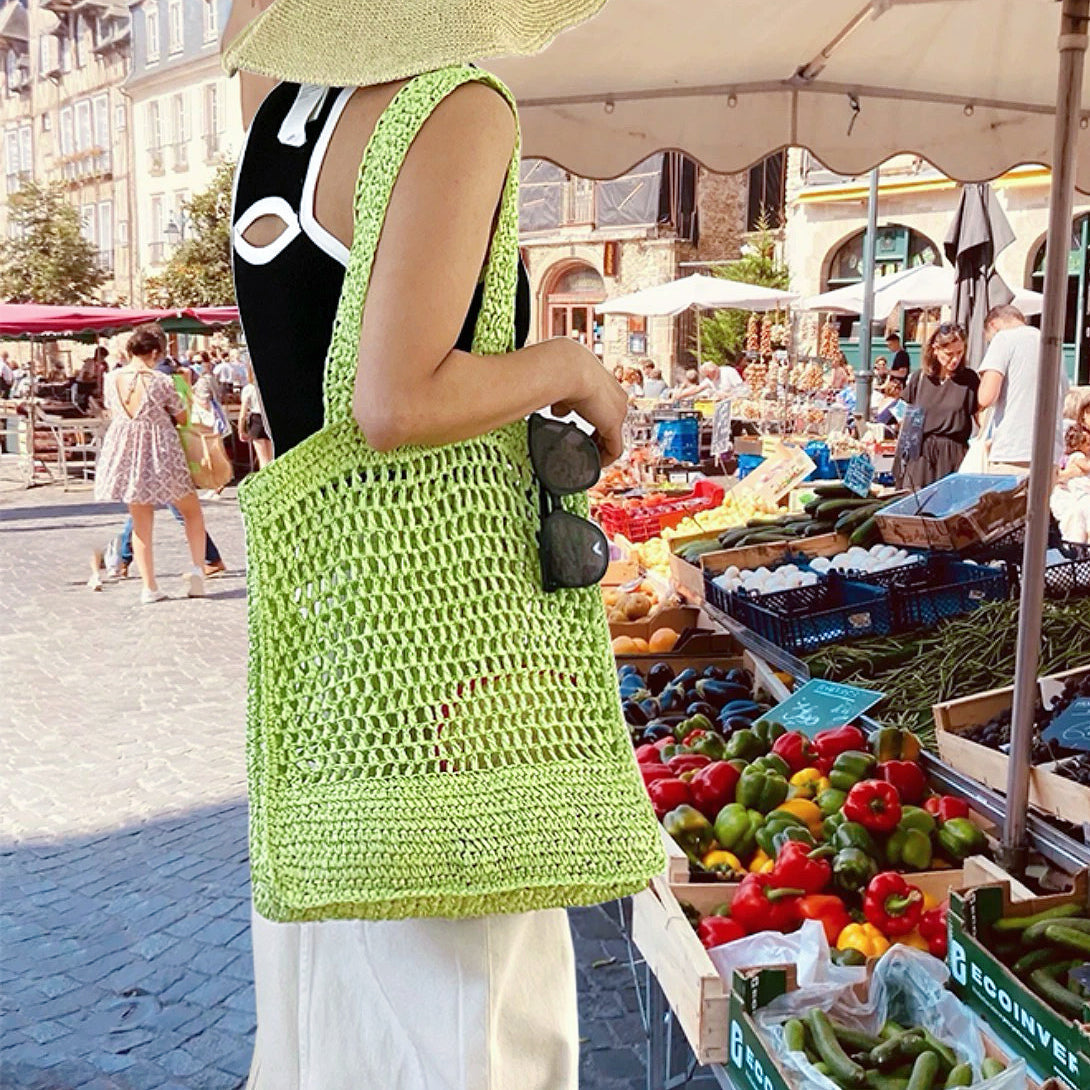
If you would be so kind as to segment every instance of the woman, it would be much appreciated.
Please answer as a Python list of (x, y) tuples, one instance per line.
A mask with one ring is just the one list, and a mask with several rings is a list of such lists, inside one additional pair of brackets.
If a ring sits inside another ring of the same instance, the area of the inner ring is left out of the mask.
[(876, 390), (872, 403), (872, 421), (884, 425), (887, 436), (895, 436), (905, 412), (905, 404), (903, 397), (905, 382), (900, 376), (889, 375), (881, 389)]
[(155, 505), (173, 504), (182, 515), (192, 566), (184, 578), (187, 597), (204, 596), (202, 568), (205, 552), (205, 530), (203, 516), (175, 424), (186, 423), (186, 408), (172, 381), (155, 369), (166, 350), (166, 338), (158, 325), (139, 326), (126, 343), (130, 362), (105, 378), (105, 403), (111, 419), (96, 463), (95, 498), (101, 501), (127, 502), (133, 523), (134, 553), (143, 580), (142, 604), (152, 604), (168, 597), (156, 582), (152, 538)]
[(924, 348), (922, 368), (910, 377), (904, 398), (906, 404), (923, 410), (922, 441), (919, 456), (894, 468), (899, 486), (919, 489), (957, 471), (966, 455), (977, 409), (978, 374), (965, 366), (966, 334), (962, 325), (944, 322), (932, 334)]
[(835, 393), (844, 390), (851, 384), (852, 376), (847, 360), (843, 353), (839, 353), (827, 378), (827, 388)]
[(264, 412), (259, 391), (254, 376), (252, 364), (246, 367), (247, 381), (242, 390), (240, 403), (239, 426), (240, 439), (253, 443), (258, 463), (258, 468), (262, 468), (273, 459), (273, 444), (265, 424)]
[[(417, 731), (420, 758), (466, 743), (465, 718), (514, 677), (540, 676), (537, 647), (568, 636), (536, 622), (578, 599), (602, 615), (594, 586), (550, 598), (533, 584), (544, 543), (551, 501), (543, 480), (524, 479), (526, 416), (546, 406), (584, 418), (606, 465), (620, 456), (627, 394), (591, 351), (569, 336), (522, 348), (529, 326), (529, 282), (517, 259), (515, 120), (509, 101), (484, 72), (451, 61), (495, 54), (492, 5), (441, 3), (443, 18), (375, 0), (375, 18), (338, 20), (309, 0), (279, 0), (247, 27), (248, 9), (236, 2), (227, 30), (227, 63), (298, 83), (243, 82), (249, 131), (238, 169), (233, 229), (236, 294), (276, 458), (244, 485), (244, 510), (258, 525), (265, 504), (275, 512), (277, 556), (300, 555), (310, 575), (285, 621), (299, 629), (335, 586), (358, 595), (349, 610), (325, 619), (320, 639), (300, 652), (301, 675), (270, 692), (267, 671), (286, 643), (261, 616), (269, 589), (251, 581), (259, 672), (251, 672), (251, 708), (260, 709), (327, 675), (334, 681), (323, 702), (341, 703), (343, 671), (389, 668), (367, 701), (396, 700), (387, 726), (349, 715), (349, 725), (371, 746), (406, 723)], [(266, 911), (276, 875), (260, 870), (265, 824), (252, 822), (253, 934), (258, 1029), (249, 1089), (575, 1090), (579, 1054), (573, 949), (562, 899), (538, 910), (476, 915), (445, 908), (443, 891), (429, 910), (390, 920), (352, 905), (316, 919)], [(348, 832), (336, 849), (364, 859), (385, 852), (387, 871), (420, 857), (429, 872), (457, 866), (498, 831), (487, 815), (503, 799), (475, 794), (475, 785), (505, 772), (484, 766), (454, 784), (447, 774), (456, 753), (430, 774), (429, 809), (462, 797), (474, 818), (453, 859), (436, 859), (416, 821), (409, 842), (394, 834), (416, 794), (399, 796), (384, 833)], [(331, 506), (350, 500), (349, 527), (366, 554), (309, 566), (339, 525), (303, 534), (278, 504), (314, 451), (329, 451), (343, 429), (357, 461), (389, 466), (377, 472), (342, 469), (319, 484)], [(558, 806), (575, 792), (575, 770), (565, 757), (562, 768), (535, 748), (547, 716), (519, 721), (521, 775), (565, 775), (534, 798), (536, 812), (523, 829), (537, 856), (551, 858), (549, 844), (572, 833), (557, 818)], [(458, 648), (419, 627), (423, 612), (478, 615), (494, 575), (529, 592), (512, 610), (523, 619), (511, 645), (499, 648), (488, 630)], [(619, 808), (625, 836), (611, 845), (608, 866), (653, 874), (662, 861), (644, 799), (635, 794)], [(582, 733), (602, 778), (580, 782), (579, 795), (593, 809), (608, 780), (638, 780), (629, 751), (623, 772), (600, 756), (608, 736), (621, 740), (614, 675), (599, 688), (610, 721)], [(416, 490), (444, 489), (431, 516), (409, 513), (438, 539), (460, 532), (456, 554), (406, 557), (402, 539), (411, 539), (400, 510), (414, 502)], [(442, 579), (464, 571), (461, 599), (448, 611), (435, 591), (393, 607), (386, 593), (416, 563)], [(476, 479), (520, 500), (527, 521), (486, 524), (459, 502)], [(469, 473), (423, 475), (455, 445), (477, 451), (499, 434), (512, 435), (511, 458), (483, 458)], [(429, 691), (442, 683), (417, 665), (427, 657), (469, 664), (446, 702)], [(598, 667), (576, 672), (546, 669), (558, 705), (589, 684)], [(503, 263), (504, 314), (495, 337), (477, 323), (489, 310), (494, 260)], [(300, 704), (283, 729), (325, 724), (337, 730), (337, 710)], [(475, 549), (502, 529), (507, 545), (494, 573), (474, 565)], [(392, 14), (405, 20), (393, 70), (380, 33)], [(484, 882), (511, 863), (501, 854), (455, 884)], [(378, 633), (331, 656), (328, 647), (348, 628)], [(385, 576), (364, 583), (358, 573), (368, 554), (379, 557)], [(551, 7), (555, 32), (580, 15), (562, 0)], [(281, 571), (264, 560), (246, 523), (253, 564), (277, 581)], [(498, 675), (481, 676), (480, 646), (495, 647)], [(608, 633), (602, 627), (588, 662), (609, 663)], [(462, 44), (430, 48), (448, 26), (458, 26)], [(510, 347), (482, 355), (475, 346), (483, 334)], [(322, 768), (319, 756), (299, 752), (301, 774)], [(512, 871), (510, 893), (521, 898), (534, 888)], [(569, 863), (596, 876), (596, 852)], [(427, 682), (401, 685), (402, 663)], [(249, 719), (250, 738), (262, 738), (259, 714)], [(348, 769), (344, 798), (360, 792)], [(416, 632), (427, 646), (405, 643), (405, 632)], [(377, 775), (363, 797), (386, 786)]]

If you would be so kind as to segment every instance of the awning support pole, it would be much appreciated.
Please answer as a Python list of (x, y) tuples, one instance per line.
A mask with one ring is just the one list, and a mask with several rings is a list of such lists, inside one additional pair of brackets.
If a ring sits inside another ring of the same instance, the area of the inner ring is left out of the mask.
[(872, 330), (874, 307), (874, 284), (876, 264), (876, 243), (879, 178), (879, 166), (870, 171), (866, 235), (864, 246), (863, 277), (864, 292), (859, 334), (860, 351), (858, 368), (855, 375), (855, 386), (856, 398), (855, 415), (863, 425), (869, 418), (872, 383)]
[(1063, 0), (1059, 43), (1059, 68), (1048, 240), (1047, 244), (1037, 408), (1034, 424), (1020, 598), (1012, 721), (1007, 786), (1007, 812), (1003, 830), (1001, 863), (1014, 874), (1024, 870), (1031, 747), (1038, 693), (1037, 681), (1053, 462), (1066, 301), (1075, 168), (1090, 0)]

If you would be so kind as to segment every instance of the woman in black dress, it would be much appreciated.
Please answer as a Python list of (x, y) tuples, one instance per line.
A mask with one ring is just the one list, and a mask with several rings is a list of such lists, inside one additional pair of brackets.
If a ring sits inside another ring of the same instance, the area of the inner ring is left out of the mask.
[(922, 369), (911, 376), (904, 397), (906, 404), (924, 409), (923, 434), (919, 456), (898, 466), (896, 477), (899, 487), (919, 489), (957, 471), (967, 452), (977, 405), (978, 374), (965, 366), (966, 334), (960, 325), (945, 322), (930, 336), (924, 351)]

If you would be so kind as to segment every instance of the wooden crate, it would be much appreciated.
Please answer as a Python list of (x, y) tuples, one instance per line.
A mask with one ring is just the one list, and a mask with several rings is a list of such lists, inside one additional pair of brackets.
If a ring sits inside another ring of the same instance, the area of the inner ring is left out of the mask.
[(635, 638), (650, 639), (651, 635), (660, 628), (669, 627), (680, 634), (684, 629), (697, 626), (700, 612), (696, 606), (667, 606), (638, 621), (628, 622), (611, 622), (609, 626), (611, 640), (623, 635)]
[(845, 535), (831, 533), (807, 538), (797, 538), (782, 542), (773, 542), (711, 552), (701, 557), (699, 567), (686, 562), (676, 555), (671, 555), (671, 574), (679, 592), (691, 600), (700, 602), (704, 601), (704, 572), (710, 572), (714, 577), (733, 565), (743, 570), (771, 566), (781, 561), (787, 553), (800, 554), (810, 557), (829, 557), (845, 551), (850, 547), (850, 538)]
[[(1004, 793), (1007, 787), (1008, 755), (962, 737), (967, 730), (987, 722), (999, 713), (1010, 709), (1013, 698), (1013, 685), (932, 706), (939, 752), (945, 762), (992, 788)], [(1048, 813), (1073, 821), (1090, 821), (1090, 789), (1049, 770), (1049, 766), (1037, 766), (1030, 770), (1029, 802)], [(1042, 698), (1047, 700), (1058, 693), (1069, 679), (1082, 677), (1090, 672), (1089, 665), (1038, 679)]]

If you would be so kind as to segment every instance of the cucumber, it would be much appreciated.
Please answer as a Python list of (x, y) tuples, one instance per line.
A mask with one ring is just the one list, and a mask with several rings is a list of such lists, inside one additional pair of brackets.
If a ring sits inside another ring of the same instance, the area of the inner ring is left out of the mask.
[(1061, 923), (1054, 923), (1045, 928), (1045, 937), (1051, 943), (1062, 948), (1084, 956), (1084, 960), (1090, 960), (1090, 934), (1076, 928), (1067, 926)]
[(820, 484), (813, 486), (812, 490), (816, 496), (827, 499), (836, 498), (843, 498), (847, 499), (855, 497), (857, 494), (852, 492), (847, 486), (839, 483), (832, 483), (828, 484)]
[(866, 1082), (866, 1073), (863, 1067), (849, 1058), (838, 1042), (833, 1025), (828, 1016), (823, 1010), (816, 1008), (807, 1013), (806, 1024), (812, 1041), (822, 1060), (830, 1068), (830, 1077), (841, 1084), (862, 1088)]
[(981, 1076), (982, 1080), (987, 1080), (993, 1078), (997, 1075), (1006, 1070), (1006, 1066), (999, 1058), (987, 1057), (982, 1061), (981, 1068)]
[(934, 1051), (927, 1051), (919, 1055), (914, 1063), (911, 1075), (908, 1082), (906, 1090), (931, 1090), (932, 1085), (939, 1070), (940, 1062), (939, 1057)]
[(1078, 918), (1063, 918), (1059, 920), (1054, 917), (1041, 920), (1025, 929), (1022, 933), (1022, 943), (1026, 945), (1036, 945), (1046, 940), (1046, 932), (1048, 927), (1052, 926), (1061, 921), (1065, 927), (1090, 933), (1090, 920)]
[(869, 1052), (881, 1043), (880, 1039), (870, 1034), (854, 1030), (834, 1022), (833, 1029), (838, 1041), (848, 1050), (852, 1052)]
[(1044, 921), (1053, 921), (1063, 918), (1082, 915), (1083, 909), (1077, 904), (1069, 903), (1053, 907), (1031, 916), (1019, 917), (1005, 917), (995, 921), (992, 927), (997, 931), (1003, 932), (1010, 931), (1023, 931), (1035, 924)]
[(793, 1018), (784, 1023), (784, 1042), (788, 1051), (804, 1051), (807, 1043), (807, 1036), (805, 1024), (799, 1019)]
[(834, 520), (848, 510), (854, 510), (864, 507), (873, 507), (875, 502), (871, 499), (857, 497), (853, 499), (834, 499), (823, 502), (815, 509), (815, 517), (822, 519), (833, 518)]
[(909, 1078), (884, 1074), (876, 1070), (867, 1070), (867, 1086), (875, 1090), (907, 1090)]
[(892, 1068), (906, 1059), (913, 1060), (926, 1051), (930, 1051), (930, 1047), (925, 1040), (921, 1031), (913, 1029), (904, 1031), (885, 1040), (869, 1053), (869, 1063), (883, 1070)]
[(841, 515), (836, 521), (836, 532), (841, 533), (849, 532), (859, 526), (880, 509), (880, 505), (872, 505), (872, 506), (850, 510)]
[(1055, 960), (1062, 960), (1064, 955), (1060, 952), (1048, 947), (1042, 947), (1034, 950), (1015, 961), (1011, 967), (1016, 976), (1021, 976), (1033, 970), (1044, 966)]
[(810, 526), (805, 529), (803, 536), (808, 537), (821, 536), (833, 532), (835, 528), (835, 521), (813, 521)]
[(1030, 975), (1030, 982), (1035, 991), (1058, 1011), (1071, 1019), (1078, 1018), (1081, 1014), (1084, 1000), (1059, 982), (1057, 978), (1061, 972), (1065, 972), (1076, 965), (1083, 965), (1083, 959), (1073, 961), (1061, 962), (1051, 966), (1034, 970)]
[(968, 1063), (959, 1063), (952, 1069), (945, 1082), (945, 1086), (946, 1090), (957, 1087), (967, 1087), (971, 1086), (974, 1080), (973, 1075), (972, 1065)]
[(905, 1028), (901, 1026), (893, 1020), (887, 1020), (880, 1029), (879, 1036), (882, 1041), (889, 1040), (906, 1032)]
[(924, 1028), (920, 1031), (927, 1045), (939, 1057), (942, 1070), (948, 1072), (958, 1065), (958, 1060), (955, 1051), (938, 1039), (928, 1030)]
[(853, 531), (850, 536), (850, 543), (857, 546), (866, 547), (877, 542), (879, 535), (876, 521), (872, 515), (860, 526)]

